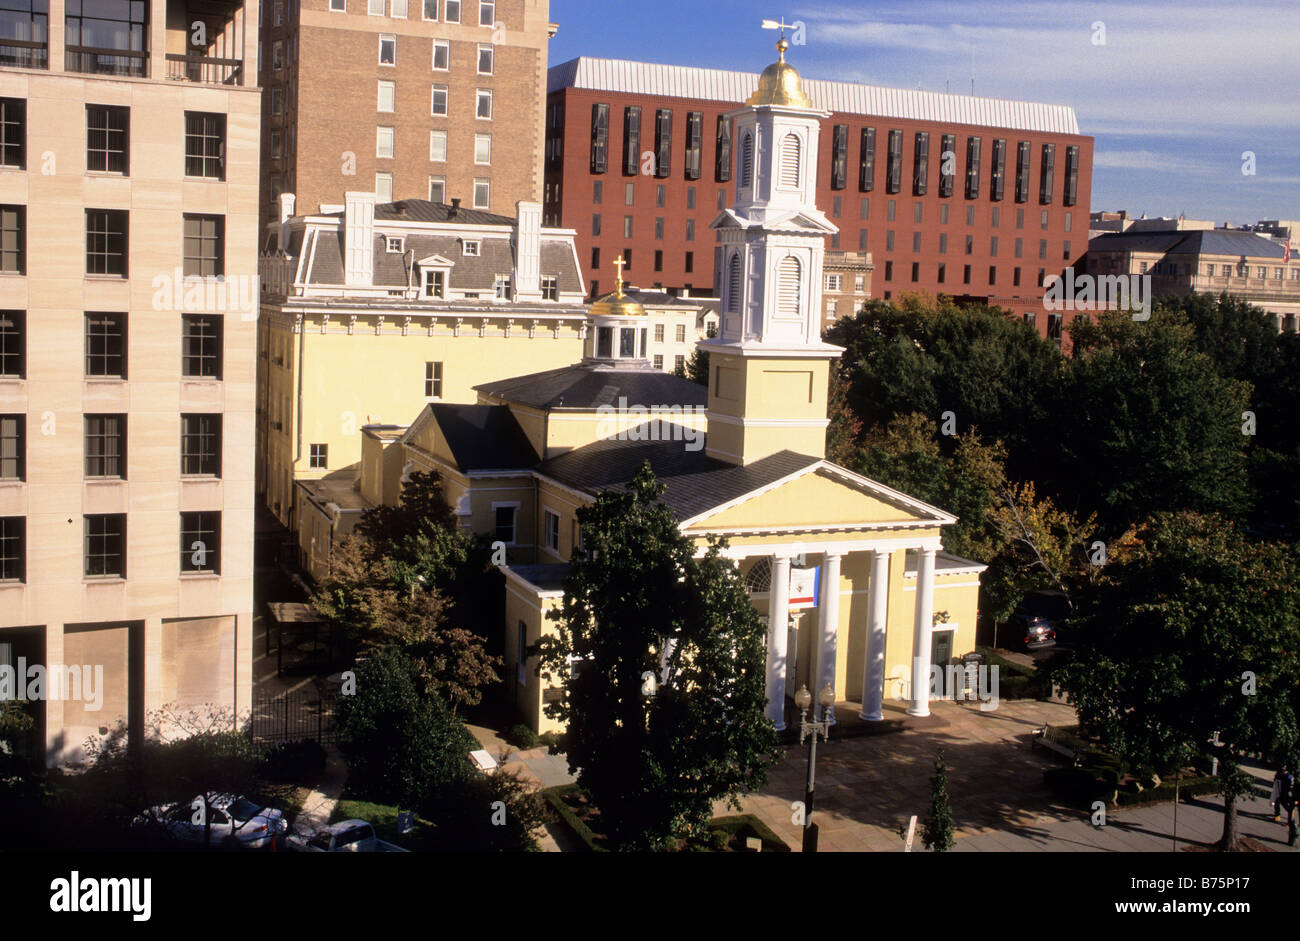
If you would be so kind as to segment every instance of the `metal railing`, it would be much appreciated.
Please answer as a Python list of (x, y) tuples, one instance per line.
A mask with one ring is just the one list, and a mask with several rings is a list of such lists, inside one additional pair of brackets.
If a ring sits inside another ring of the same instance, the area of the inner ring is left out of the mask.
[(45, 41), (36, 41), (8, 38), (0, 38), (0, 66), (39, 69), (49, 69), (48, 46)]
[(256, 699), (253, 706), (250, 729), (253, 740), (270, 745), (312, 739), (323, 746), (335, 743), (337, 736), (335, 701), (310, 693), (288, 693), (275, 696), (261, 696)]
[(143, 51), (87, 46), (67, 45), (65, 69), (72, 72), (130, 77), (148, 77), (149, 52)]
[(207, 84), (243, 86), (243, 59), (220, 58), (196, 54), (179, 54), (167, 53), (165, 57), (166, 63), (166, 76), (168, 80), (193, 82)]

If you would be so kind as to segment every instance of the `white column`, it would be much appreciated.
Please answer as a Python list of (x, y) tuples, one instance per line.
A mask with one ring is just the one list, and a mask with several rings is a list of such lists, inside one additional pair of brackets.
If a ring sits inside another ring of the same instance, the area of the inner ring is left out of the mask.
[[(816, 689), (812, 690), (815, 699), (827, 684), (835, 688), (839, 618), (839, 602), (841, 555), (828, 552), (824, 556), (818, 615), (820, 630), (820, 640)], [(829, 721), (835, 721), (833, 711)], [(838, 700), (842, 691), (836, 690)]]
[(772, 562), (769, 608), (767, 674), (766, 690), (768, 699), (767, 716), (778, 730), (784, 730), (785, 675), (787, 662), (787, 634), (789, 627), (789, 600), (790, 556), (774, 556)]
[(911, 705), (907, 711), (911, 716), (924, 717), (929, 715), (929, 675), (932, 645), (934, 572), (936, 549), (920, 549), (918, 561), (911, 681)]
[(868, 615), (861, 718), (870, 721), (879, 721), (883, 719), (883, 701), (885, 674), (885, 650), (888, 596), (889, 553), (882, 550), (875, 550), (872, 555), (868, 593)]

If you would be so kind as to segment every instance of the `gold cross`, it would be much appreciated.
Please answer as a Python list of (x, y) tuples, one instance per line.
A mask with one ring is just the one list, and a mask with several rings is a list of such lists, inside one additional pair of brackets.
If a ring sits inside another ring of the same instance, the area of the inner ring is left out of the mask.
[(617, 270), (616, 283), (616, 296), (623, 296), (623, 282), (622, 275), (623, 269), (626, 264), (624, 257), (620, 254), (613, 263)]

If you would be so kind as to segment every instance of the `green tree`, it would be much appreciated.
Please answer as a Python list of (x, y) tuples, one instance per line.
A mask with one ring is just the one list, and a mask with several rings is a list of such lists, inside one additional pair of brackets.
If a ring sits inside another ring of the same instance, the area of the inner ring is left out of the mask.
[(329, 574), (321, 582), (310, 600), (322, 617), (345, 630), (366, 651), (396, 645), (415, 659), (426, 691), (443, 696), (455, 712), (461, 703), (474, 705), (481, 701), (482, 689), (499, 680), (500, 658), (489, 653), (484, 638), (474, 627), (495, 623), (492, 602), (497, 598), (487, 545), (460, 530), (436, 474), (414, 473), (406, 483), (399, 506), (381, 506), (366, 510), (353, 532), (336, 549)]
[(1114, 536), (1154, 512), (1188, 509), (1240, 518), (1250, 503), (1244, 456), (1246, 437), (1242, 433), (1242, 414), (1249, 404), (1250, 386), (1218, 375), (1212, 360), (1196, 348), (1191, 328), (1177, 316), (1157, 308), (1149, 321), (1137, 321), (1122, 313), (1103, 314), (1096, 323), (1084, 323), (1072, 328), (1074, 348), (1066, 382), (1068, 430), (1056, 436), (1044, 457), (1057, 459), (1057, 491), (1078, 496), (1082, 513), (1096, 512), (1104, 530)]
[[(686, 359), (683, 366), (673, 368), (673, 375), (681, 378), (685, 378), (699, 385), (708, 386), (709, 382), (709, 353), (696, 346)], [(707, 329), (707, 337), (712, 338), (716, 336), (717, 332), (716, 328), (711, 323)]]
[(1248, 751), (1294, 755), (1300, 735), (1297, 725), (1297, 690), (1300, 686), (1300, 567), (1291, 546), (1247, 540), (1231, 522), (1221, 517), (1184, 513), (1158, 514), (1116, 546), (1104, 573), (1081, 597), (1082, 616), (1076, 620), (1076, 646), (1073, 661), (1058, 670), (1056, 677), (1078, 710), (1080, 721), (1133, 767), (1151, 766), (1161, 773), (1176, 770), (1184, 756), (1211, 753), (1208, 743), (1217, 736), (1222, 745), (1211, 752), (1220, 757), (1225, 803), (1222, 849), (1237, 849), (1236, 799), (1244, 792), (1238, 766)]
[(1003, 487), (998, 503), (990, 511), (989, 517), (1000, 538), (1000, 549), (990, 561), (989, 568), (981, 579), (982, 611), (997, 621), (1006, 620), (1025, 597), (1034, 591), (1046, 589), (1062, 592), (1071, 606), (1078, 588), (1095, 580), (1104, 561), (1100, 555), (1089, 556), (1096, 530), (1096, 518), (1091, 516), (1080, 523), (1074, 515), (1056, 507), (1050, 498), (1037, 496), (1034, 483), (1008, 484)]
[(339, 697), (339, 746), (349, 766), (349, 789), (370, 799), (412, 808), (423, 806), (434, 796), (453, 790), (474, 773), (467, 754), (478, 746), (471, 735), (441, 699), (422, 695), (418, 666), (400, 649), (378, 650), (357, 668), (355, 695)]
[(935, 761), (935, 773), (931, 779), (931, 800), (929, 810), (923, 825), (923, 838), (924, 846), (937, 852), (951, 851), (954, 844), (954, 827), (948, 793), (947, 771), (942, 748), (937, 753)]
[(1002, 441), (1007, 450), (1007, 472), (1017, 479), (1030, 478), (1037, 469), (1043, 437), (1051, 438), (1065, 362), (1059, 350), (1024, 323), (995, 308), (959, 308), (942, 295), (939, 299), (908, 295), (893, 303), (876, 300), (866, 302), (857, 316), (839, 319), (825, 334), (826, 341), (846, 348), (840, 364), (848, 383), (847, 402), (869, 431), (887, 426), (897, 417), (916, 412), (938, 424), (944, 412), (950, 412), (959, 434), (976, 429), (984, 441)]
[(555, 632), (538, 643), (540, 675), (564, 682), (563, 698), (546, 706), (547, 715), (566, 724), (566, 748), (570, 766), (599, 809), (614, 843), (624, 849), (664, 848), (677, 838), (702, 837), (715, 801), (726, 798), (736, 807), (738, 795), (761, 785), (776, 755), (776, 731), (765, 715), (765, 632), (734, 565), (720, 555), (716, 543), (699, 559), (670, 510), (657, 500), (662, 491), (647, 463), (624, 492), (603, 491), (591, 506), (578, 510), (586, 553), (573, 559)]

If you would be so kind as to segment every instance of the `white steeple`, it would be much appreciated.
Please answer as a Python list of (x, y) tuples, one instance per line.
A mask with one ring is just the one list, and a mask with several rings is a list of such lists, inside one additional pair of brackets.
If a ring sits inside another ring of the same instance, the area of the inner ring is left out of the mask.
[(720, 342), (820, 348), (821, 292), (825, 237), (839, 231), (816, 206), (816, 178), (820, 123), (830, 113), (815, 109), (801, 90), (798, 74), (783, 58), (788, 45), (783, 38), (777, 46), (781, 58), (763, 73), (757, 90), (744, 107), (727, 114), (734, 121), (736, 202), (711, 224), (719, 234), (721, 318)]
[(818, 457), (824, 456), (830, 362), (844, 351), (821, 340), (822, 286), (825, 238), (839, 231), (816, 206), (816, 177), (820, 123), (830, 113), (816, 109), (802, 90), (798, 73), (783, 58), (788, 45), (783, 37), (777, 45), (780, 58), (761, 75), (758, 88), (744, 106), (726, 115), (734, 122), (736, 201), (711, 224), (718, 235), (721, 312), (719, 336), (699, 344), (710, 356), (707, 452), (713, 458), (746, 465), (782, 450)]

